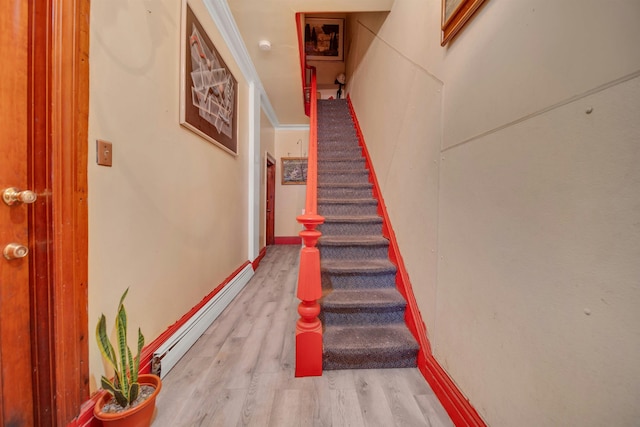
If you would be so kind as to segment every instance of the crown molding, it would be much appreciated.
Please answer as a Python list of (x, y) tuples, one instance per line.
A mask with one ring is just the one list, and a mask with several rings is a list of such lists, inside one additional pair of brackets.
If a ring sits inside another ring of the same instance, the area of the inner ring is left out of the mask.
[(281, 124), (277, 126), (274, 126), (275, 129), (279, 131), (308, 131), (310, 127), (309, 125), (305, 125), (303, 124), (299, 125), (295, 124)]
[(249, 55), (245, 45), (226, 0), (202, 0), (226, 43), (245, 78), (249, 83), (253, 83), (258, 88), (262, 108), (274, 128), (277, 128), (281, 126), (262, 84), (256, 69)]

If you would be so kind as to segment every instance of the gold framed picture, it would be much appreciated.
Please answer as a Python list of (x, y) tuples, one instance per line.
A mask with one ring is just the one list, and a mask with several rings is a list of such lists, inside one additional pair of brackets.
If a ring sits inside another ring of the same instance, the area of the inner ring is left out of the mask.
[(441, 36), (441, 45), (444, 46), (446, 44), (459, 32), (474, 13), (482, 4), (486, 0), (442, 0), (442, 18), (441, 25), (442, 29)]
[(306, 184), (307, 179), (308, 159), (305, 157), (281, 157), (281, 185), (302, 185)]

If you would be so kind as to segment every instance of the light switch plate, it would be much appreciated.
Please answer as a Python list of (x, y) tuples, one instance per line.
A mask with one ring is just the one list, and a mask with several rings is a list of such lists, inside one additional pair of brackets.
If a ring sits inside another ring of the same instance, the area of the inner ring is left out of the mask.
[(112, 167), (112, 143), (105, 141), (101, 140), (97, 140), (97, 165), (107, 166)]

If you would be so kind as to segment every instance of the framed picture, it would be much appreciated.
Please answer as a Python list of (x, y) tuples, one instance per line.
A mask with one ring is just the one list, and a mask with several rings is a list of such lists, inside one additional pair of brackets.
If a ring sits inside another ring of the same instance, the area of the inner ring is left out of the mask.
[(442, 0), (442, 28), (441, 45), (443, 46), (447, 43), (459, 32), (474, 13), (482, 4), (486, 0)]
[(307, 178), (308, 159), (305, 157), (281, 157), (281, 185), (297, 185), (306, 184)]
[(180, 124), (187, 128), (231, 154), (237, 155), (237, 114), (238, 86), (237, 82), (187, 2), (183, 0), (181, 35), (180, 93)]
[(328, 18), (307, 18), (305, 21), (305, 31), (304, 35), (305, 45), (305, 52), (307, 60), (324, 61), (344, 61), (344, 55), (343, 49), (344, 41), (344, 19)]

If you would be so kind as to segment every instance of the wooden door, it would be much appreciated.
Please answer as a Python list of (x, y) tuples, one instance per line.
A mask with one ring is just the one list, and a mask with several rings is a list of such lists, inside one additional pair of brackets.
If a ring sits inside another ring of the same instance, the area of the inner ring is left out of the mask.
[(266, 210), (266, 245), (273, 245), (275, 242), (274, 225), (275, 227), (275, 177), (276, 173), (275, 168), (275, 162), (268, 159), (267, 162), (267, 167)]
[(0, 425), (16, 427), (29, 426), (66, 426), (80, 411), (81, 404), (88, 398), (87, 246), (87, 180), (88, 68), (89, 0), (0, 0), (0, 124), (0, 192), (9, 187), (34, 190), (38, 197), (34, 204), (16, 203), (10, 206), (0, 201), (0, 253), (10, 243), (26, 246), (30, 252), (23, 258), (7, 259), (0, 254)]
[[(0, 407), (0, 424), (7, 426), (34, 426), (31, 344), (30, 292), (29, 283), (29, 257), (8, 260), (3, 256), (0, 261), (0, 392), (2, 403)], [(10, 187), (16, 187), (23, 190), (28, 188), (28, 170), (27, 166), (28, 146), (28, 88), (29, 44), (28, 7), (23, 7), (16, 1), (2, 1), (2, 12), (0, 16), (0, 54), (3, 64), (0, 68), (0, 177), (0, 191)], [(30, 206), (18, 202), (11, 207), (0, 201), (0, 251), (12, 243), (28, 246), (29, 242), (28, 224)]]

